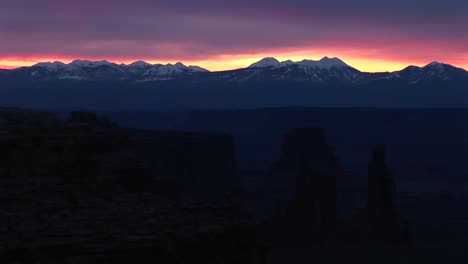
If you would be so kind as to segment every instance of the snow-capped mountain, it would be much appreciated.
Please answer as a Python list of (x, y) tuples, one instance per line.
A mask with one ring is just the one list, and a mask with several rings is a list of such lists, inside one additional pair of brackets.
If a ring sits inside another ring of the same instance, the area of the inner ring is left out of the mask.
[(304, 59), (304, 60), (298, 62), (294, 62), (290, 60), (285, 61), (281, 62), (276, 59), (277, 58), (267, 57), (249, 66), (249, 68), (257, 68), (278, 67), (282, 67), (299, 66), (303, 68), (331, 69), (334, 68), (342, 68), (344, 67), (351, 68), (351, 67), (338, 58), (334, 57), (334, 58), (323, 57), (322, 59), (317, 61), (313, 60), (308, 60)]
[(283, 64), (275, 58), (271, 57), (266, 57), (268, 58), (263, 58), (263, 59), (249, 66), (249, 68), (257, 68), (274, 67), (279, 67)]
[(355, 84), (371, 83), (377, 81), (382, 81), (397, 80), (413, 84), (417, 84), (421, 82), (446, 81), (468, 81), (468, 72), (463, 69), (455, 67), (451, 65), (437, 62), (430, 63), (423, 67), (414, 66), (410, 66), (400, 71), (376, 73), (371, 73), (361, 72), (345, 63), (341, 59), (325, 57), (319, 60), (304, 60), (296, 62), (289, 60), (281, 62), (275, 58), (269, 57), (261, 60), (251, 65), (246, 69), (233, 72), (227, 72), (228, 76), (222, 76), (223, 79), (238, 81), (269, 79), (276, 80), (310, 81), (317, 82), (327, 82), (334, 81), (347, 82)]
[[(132, 67), (143, 68), (150, 67), (153, 65), (151, 64), (150, 64), (144, 61), (137, 61), (132, 63), (127, 65), (127, 66)], [(125, 64), (120, 64), (123, 66), (125, 66)]]
[(54, 61), (56, 62), (45, 62), (39, 63), (33, 66), (44, 68), (47, 69), (51, 71), (62, 69), (66, 67), (67, 65), (59, 61)]
[(304, 67), (311, 67), (324, 69), (341, 68), (350, 68), (352, 67), (348, 65), (338, 58), (336, 58), (336, 57), (332, 58), (325, 57), (318, 61), (310, 60), (304, 60), (300, 62), (296, 63)]
[(463, 69), (455, 67), (451, 65), (437, 62), (432, 62), (423, 67), (409, 66), (401, 71), (392, 73), (391, 75), (393, 78), (397, 78), (402, 79), (415, 83), (430, 81), (448, 81), (467, 80), (468, 73)]
[(207, 72), (209, 71), (197, 66), (186, 66), (181, 63), (163, 65), (161, 64), (150, 64), (142, 61), (138, 61), (130, 64), (118, 64), (106, 61), (75, 60), (68, 64), (63, 63), (58, 61), (54, 62), (44, 62), (36, 64), (30, 67), (24, 67), (8, 71), (10, 75), (25, 78), (29, 78), (35, 80), (64, 80), (68, 79), (73, 80), (128, 80), (139, 81), (162, 80), (166, 80), (179, 78), (196, 73)]
[(104, 66), (111, 67), (118, 67), (118, 65), (114, 63), (109, 62), (105, 60), (99, 61), (80, 60), (74, 60), (74, 61), (70, 63), (70, 65), (78, 67), (88, 67), (95, 68)]
[(245, 69), (234, 71), (229, 71), (225, 73), (231, 76), (221, 76), (221, 78), (234, 81), (263, 80), (283, 80), (306, 81), (322, 82), (331, 81), (353, 81), (358, 80), (360, 76), (360, 72), (337, 58), (331, 58), (325, 57), (318, 61), (312, 60), (304, 60), (297, 62), (289, 60), (281, 62), (274, 58), (269, 57), (261, 60), (251, 65)]
[(435, 62), (430, 63), (424, 67), (410, 66), (400, 71), (379, 73), (371, 73), (361, 72), (337, 58), (324, 57), (319, 60), (304, 60), (295, 62), (290, 60), (280, 61), (272, 57), (267, 57), (253, 64), (246, 68), (219, 72), (210, 72), (198, 66), (187, 66), (179, 62), (175, 64), (152, 64), (142, 61), (137, 61), (130, 64), (118, 64), (106, 61), (99, 61), (77, 60), (67, 64), (60, 62), (42, 62), (30, 67), (24, 67), (16, 69), (0, 71), (0, 75), (2, 79), (41, 81), (57, 80), (120, 81), (142, 82), (155, 81), (162, 81), (191, 78), (192, 81), (218, 81), (239, 83), (252, 81), (261, 82), (283, 81), (302, 82), (354, 84), (395, 81), (416, 84), (423, 82), (444, 81), (468, 81), (468, 73), (463, 69), (446, 64)]
[[(216, 72), (211, 72), (196, 66), (187, 66), (181, 63), (171, 64), (151, 64), (141, 61), (128, 64), (117, 64), (106, 61), (97, 62), (77, 60), (67, 64), (60, 62), (47, 62), (11, 70), (0, 70), (0, 104), (33, 107), (47, 107), (66, 108), (73, 107), (143, 108), (151, 109), (155, 107), (172, 108), (178, 106), (190, 108), (225, 107), (275, 107), (279, 106), (364, 107), (468, 107), (468, 71), (443, 63), (433, 62), (422, 67), (410, 66), (400, 71), (375, 73), (361, 72), (337, 58), (325, 58), (319, 60), (285, 61), (281, 62), (274, 58), (265, 58), (247, 68)], [(94, 89), (102, 87), (106, 89)]]
[(141, 76), (140, 81), (162, 80), (167, 79), (172, 79), (176, 76), (181, 76), (193, 73), (207, 72), (207, 70), (197, 66), (185, 66), (183, 63), (179, 62), (175, 64), (160, 65), (154, 65), (146, 70)]

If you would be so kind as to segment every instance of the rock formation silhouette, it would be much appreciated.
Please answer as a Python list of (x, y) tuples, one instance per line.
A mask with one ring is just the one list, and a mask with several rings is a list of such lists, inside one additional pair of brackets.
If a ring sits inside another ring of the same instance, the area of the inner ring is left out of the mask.
[(396, 191), (395, 180), (390, 171), (387, 165), (385, 157), (385, 145), (376, 145), (373, 150), (372, 158), (368, 170), (368, 199), (366, 208), (369, 228), (371, 235), (378, 239), (390, 242), (399, 243), (406, 241), (408, 239), (407, 228), (404, 222), (401, 218), (396, 203), (395, 195)]
[(278, 186), (283, 186), (284, 193), (284, 187), (288, 188), (283, 196), (279, 196), (276, 202), (285, 205), (285, 209), (276, 206), (276, 215), (281, 214), (277, 211), (284, 211), (281, 216), (283, 224), (289, 227), (297, 229), (297, 234), (303, 234), (310, 240), (316, 240), (326, 236), (327, 233), (333, 230), (337, 215), (336, 208), (336, 179), (342, 172), (341, 166), (327, 144), (323, 129), (317, 128), (300, 128), (287, 133), (285, 137), (281, 157), (279, 161), (274, 165), (273, 172), (273, 176)]
[(345, 172), (328, 145), (323, 130), (319, 128), (300, 128), (287, 133), (284, 138), (284, 142), (280, 160), (273, 164), (272, 175), (273, 185), (277, 193), (273, 208), (273, 232), (277, 232), (280, 239), (293, 239), (294, 241), (319, 242), (325, 239), (337, 239), (354, 243), (372, 243), (376, 241), (393, 244), (401, 244), (408, 241), (408, 231), (405, 223), (400, 216), (395, 199), (396, 188), (394, 179), (390, 172), (385, 159), (385, 149), (383, 145), (375, 146), (368, 170), (368, 201), (366, 207), (361, 209), (356, 209), (356, 213), (349, 222), (345, 217), (338, 214), (336, 205), (337, 193), (336, 185), (337, 181)]
[[(385, 243), (400, 244), (407, 241), (407, 228), (399, 213), (395, 199), (395, 182), (386, 163), (384, 145), (377, 145), (374, 149), (368, 172), (368, 205), (357, 212), (353, 221), (348, 221), (337, 213), (337, 181), (345, 173), (328, 143), (322, 128), (297, 128), (286, 134), (279, 160), (273, 163), (271, 176), (266, 183), (268, 192), (274, 196), (270, 204), (274, 212), (271, 224), (259, 227), (253, 224), (251, 217), (241, 206), (241, 193), (240, 180), (236, 173), (235, 149), (232, 136), (212, 133), (192, 133), (168, 131), (149, 131), (120, 128), (107, 119), (92, 113), (74, 111), (65, 122), (49, 114), (24, 111), (16, 109), (0, 110), (0, 232), (0, 254), (27, 255), (38, 255), (42, 252), (69, 255), (121, 255), (123, 251), (147, 252), (171, 258), (179, 254), (190, 260), (202, 256), (236, 259), (233, 263), (247, 263), (240, 256), (247, 255), (247, 259), (264, 259), (273, 239), (287, 243), (293, 240), (301, 245), (321, 243), (320, 247), (331, 241), (350, 241), (341, 236), (344, 229), (352, 238), (351, 243), (381, 241)], [(265, 230), (269, 233), (269, 237), (257, 235)]]
[[(120, 256), (137, 252), (149, 252), (152, 257), (157, 259), (171, 254), (189, 259), (216, 257), (229, 259), (254, 253), (250, 241), (254, 241), (253, 225), (248, 214), (239, 206), (239, 181), (235, 172), (234, 145), (230, 136), (221, 134), (147, 131), (118, 128), (107, 119), (88, 112), (73, 112), (66, 122), (45, 114), (9, 109), (5, 112), (0, 110), (1, 129), (0, 138), (0, 256), (7, 255), (14, 261), (32, 255), (35, 262), (48, 254), (65, 258), (77, 255)], [(234, 263), (242, 263), (244, 259), (239, 259)]]
[(375, 223), (393, 219), (398, 215), (395, 202), (395, 193), (396, 191), (394, 179), (387, 166), (385, 158), (385, 147), (382, 145), (376, 145), (373, 150), (372, 160), (371, 160), (368, 171), (368, 200), (367, 209), (369, 213), (369, 216)]

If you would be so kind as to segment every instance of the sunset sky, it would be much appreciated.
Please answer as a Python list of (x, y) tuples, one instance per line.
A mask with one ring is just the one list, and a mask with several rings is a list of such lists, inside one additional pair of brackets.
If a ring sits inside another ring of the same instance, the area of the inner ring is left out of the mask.
[(444, 62), (468, 69), (468, 0), (395, 0), (387, 1), (365, 0), (286, 0), (243, 0), (227, 1), (205, 0), (87, 0), (74, 1), (59, 0), (0, 0), (0, 68), (10, 68), (32, 65), (40, 61), (57, 61), (69, 62), (75, 59), (104, 60), (127, 63), (139, 60), (155, 63), (173, 63), (179, 61), (192, 65), (198, 65), (211, 70), (223, 70), (244, 67), (264, 57), (272, 56), (282, 60), (319, 59), (324, 56), (338, 57), (357, 69), (365, 71), (384, 71), (399, 70), (408, 65), (424, 65), (432, 61)]

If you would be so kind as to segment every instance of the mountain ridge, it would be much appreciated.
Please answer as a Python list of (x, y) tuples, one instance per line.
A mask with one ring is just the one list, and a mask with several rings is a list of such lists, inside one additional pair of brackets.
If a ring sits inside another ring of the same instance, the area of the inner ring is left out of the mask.
[[(185, 67), (192, 67), (201, 69), (208, 72), (223, 72), (256, 67), (263, 67), (280, 65), (283, 66), (299, 64), (300, 65), (309, 64), (315, 64), (319, 67), (323, 66), (328, 63), (333, 64), (328, 67), (339, 66), (355, 68), (337, 57), (331, 57), (325, 56), (319, 60), (304, 59), (300, 61), (296, 61), (288, 60), (280, 61), (274, 57), (266, 57), (248, 66), (241, 68), (216, 71), (212, 71), (196, 65), (190, 65)], [(107, 60), (95, 61), (89, 60), (75, 59), (69, 63), (65, 63), (60, 61), (46, 61), (37, 63), (31, 66), (23, 66), (21, 67), (8, 69), (4, 68), (0, 68), (3, 71), (11, 71), (23, 68), (28, 68), (40, 66), (55, 65), (63, 65), (61, 66), (70, 65), (81, 66), (85, 65), (96, 66), (108, 65), (119, 66), (162, 66), (181, 65), (185, 66), (185, 64), (181, 62), (177, 62), (173, 64), (169, 63), (165, 64), (160, 63), (152, 64), (143, 60), (139, 60), (131, 63), (121, 63), (111, 62)], [(467, 71), (466, 69), (442, 62), (433, 61), (423, 66), (409, 65), (402, 69), (403, 70), (408, 67), (414, 67), (423, 68), (428, 66), (441, 65), (445, 65), (460, 69)], [(397, 70), (395, 71), (360, 71), (366, 73), (377, 73), (398, 72), (402, 70)]]
[(295, 62), (291, 60), (282, 61), (282, 62), (273, 57), (268, 57), (261, 60), (249, 66), (248, 68), (276, 67), (285, 67), (293, 65), (297, 65), (307, 67), (312, 67), (326, 69), (330, 69), (334, 67), (340, 68), (345, 67), (353, 68), (344, 62), (340, 59), (336, 57), (330, 58), (326, 56), (319, 60), (313, 60), (303, 59), (305, 60)]
[(65, 80), (84, 81), (123, 81), (146, 82), (188, 79), (195, 81), (207, 80), (212, 81), (244, 82), (253, 81), (303, 81), (320, 82), (365, 83), (383, 80), (405, 80), (412, 83), (439, 80), (445, 81), (456, 80), (468, 80), (468, 72), (463, 69), (447, 64), (434, 61), (422, 67), (411, 65), (399, 71), (387, 72), (365, 72), (357, 70), (340, 59), (335, 57), (325, 57), (319, 60), (305, 60), (295, 62), (291, 60), (280, 61), (272, 57), (267, 57), (247, 67), (233, 70), (211, 72), (201, 67), (192, 65), (187, 66), (180, 62), (173, 64), (151, 64), (144, 61), (138, 61), (127, 64), (119, 64), (103, 60), (99, 61), (75, 60), (67, 64), (59, 61), (38, 63), (32, 66), (0, 71), (0, 80), (5, 78), (14, 81), (15, 79), (37, 81)]
[(93, 62), (85, 61), (75, 61), (72, 66), (58, 62), (43, 63), (32, 67), (25, 67), (14, 70), (0, 71), (0, 104), (13, 106), (66, 108), (73, 107), (89, 109), (99, 108), (198, 108), (244, 108), (298, 106), (334, 107), (468, 107), (468, 72), (463, 69), (437, 62), (430, 63), (422, 67), (410, 66), (396, 72), (370, 73), (362, 72), (335, 58), (325, 58), (319, 61), (281, 62), (273, 58), (269, 58), (258, 66), (219, 72), (210, 72), (195, 66), (186, 66), (181, 63), (164, 65), (160, 64), (154, 65), (140, 61), (126, 65), (117, 64), (106, 61)]
[(180, 62), (173, 64), (150, 64), (141, 60), (130, 64), (118, 64), (104, 60), (100, 61), (79, 60), (75, 60), (67, 64), (59, 61), (49, 62), (41, 62), (29, 67), (22, 67), (14, 69), (0, 71), (5, 75), (9, 75), (19, 77), (25, 79), (29, 78), (33, 80), (64, 80), (68, 79), (73, 80), (136, 80), (142, 81), (165, 80), (174, 79), (181, 75), (187, 75), (209, 71), (198, 66), (187, 66)]

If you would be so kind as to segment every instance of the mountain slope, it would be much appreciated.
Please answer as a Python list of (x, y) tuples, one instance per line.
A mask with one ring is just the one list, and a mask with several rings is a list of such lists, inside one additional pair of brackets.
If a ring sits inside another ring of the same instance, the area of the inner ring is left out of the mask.
[(170, 64), (165, 65), (159, 64), (152, 65), (141, 61), (127, 65), (123, 64), (117, 64), (106, 61), (96, 61), (76, 60), (68, 64), (60, 62), (49, 62), (39, 63), (30, 67), (24, 67), (8, 71), (6, 74), (12, 78), (16, 78), (29, 79), (35, 81), (66, 80), (82, 80), (95, 81), (110, 80), (114, 81), (125, 80), (138, 81), (165, 80), (178, 78), (182, 75), (187, 75), (209, 71), (197, 66), (186, 66), (179, 62), (174, 65)]
[(49, 62), (39, 63), (33, 66), (9, 70), (0, 70), (0, 77), (9, 78), (13, 81), (16, 79), (36, 81), (65, 80), (112, 81), (162, 81), (191, 78), (195, 81), (206, 80), (211, 80), (235, 82), (258, 81), (268, 82), (281, 80), (288, 81), (301, 81), (320, 82), (363, 83), (386, 80), (399, 80), (414, 84), (422, 82), (443, 81), (467, 81), (468, 73), (463, 69), (446, 64), (433, 62), (423, 67), (410, 66), (400, 71), (381, 73), (370, 73), (362, 72), (350, 66), (338, 58), (331, 58), (325, 57), (319, 60), (305, 60), (294, 62), (290, 60), (281, 62), (274, 58), (268, 57), (253, 64), (246, 68), (220, 72), (210, 72), (198, 66), (187, 66), (179, 62), (175, 64), (150, 64), (143, 61), (138, 61), (127, 65), (123, 64), (117, 64), (106, 61), (98, 61), (76, 60), (68, 64), (60, 62)]
[(37, 64), (31, 67), (0, 71), (0, 105), (47, 108), (76, 108), (99, 109), (117, 108), (131, 109), (182, 108), (252, 108), (298, 106), (343, 107), (468, 107), (468, 71), (446, 64), (433, 62), (423, 67), (410, 66), (400, 71), (393, 72), (373, 73), (361, 72), (338, 59), (326, 57), (318, 61), (304, 60), (299, 62), (287, 61), (281, 62), (273, 58), (266, 58), (244, 69), (216, 72), (209, 72), (197, 66), (186, 66), (181, 63), (164, 65), (160, 64), (153, 65), (140, 61), (127, 65), (108, 62), (75, 61), (69, 64), (57, 62)]
[[(348, 65), (338, 58), (331, 58), (325, 57), (318, 61), (310, 60), (303, 60), (299, 62), (294, 62), (290, 60), (281, 62), (274, 58), (265, 58), (251, 65), (245, 69), (233, 72), (233, 79), (238, 81), (270, 79), (275, 80), (281, 80), (310, 81), (318, 82), (331, 81), (354, 81), (360, 78), (360, 72)], [(229, 77), (224, 77), (225, 79), (229, 79)]]
[(313, 60), (307, 60), (305, 59), (299, 62), (294, 62), (290, 60), (285, 61), (281, 62), (276, 59), (277, 58), (267, 57), (249, 66), (249, 68), (255, 68), (278, 67), (286, 67), (294, 65), (298, 66), (302, 66), (304, 68), (318, 68), (322, 69), (341, 68), (345, 67), (352, 68), (337, 57), (333, 58), (324, 57), (320, 60), (317, 61)]

